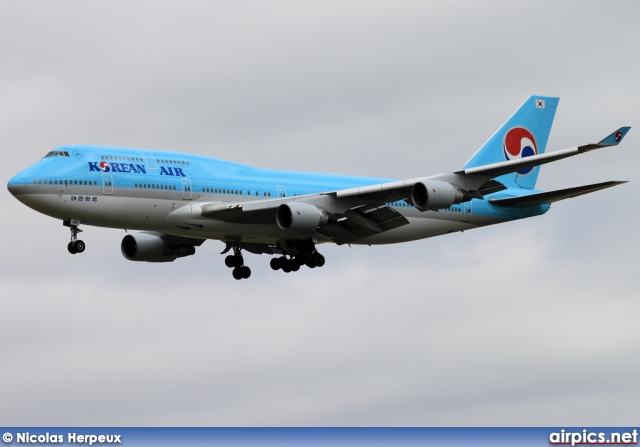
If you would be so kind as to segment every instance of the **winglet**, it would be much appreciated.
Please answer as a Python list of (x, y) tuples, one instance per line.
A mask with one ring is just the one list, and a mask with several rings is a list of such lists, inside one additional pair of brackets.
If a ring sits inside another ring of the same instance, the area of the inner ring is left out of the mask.
[(596, 149), (605, 147), (614, 146), (618, 145), (622, 140), (630, 129), (630, 127), (622, 127), (615, 131), (605, 138), (598, 143), (594, 144), (590, 144), (578, 147), (578, 151), (581, 153), (587, 152)]
[(597, 143), (598, 146), (611, 146), (618, 145), (622, 140), (630, 129), (630, 127), (622, 127), (611, 134), (604, 139)]

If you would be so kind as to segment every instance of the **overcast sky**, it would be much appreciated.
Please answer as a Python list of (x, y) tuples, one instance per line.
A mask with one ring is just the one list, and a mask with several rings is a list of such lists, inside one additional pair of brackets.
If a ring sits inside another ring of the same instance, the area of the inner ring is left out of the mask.
[(4, 1), (0, 3), (0, 174), (4, 182), (60, 144), (92, 144), (185, 151), (270, 168), (407, 178), (458, 170), (530, 94), (561, 96), (547, 151), (598, 141), (622, 125), (634, 126), (621, 146), (543, 166), (537, 186), (546, 190), (613, 180), (631, 180), (629, 184), (554, 204), (546, 216), (411, 243), (377, 247), (321, 246), (327, 266), (288, 275), (270, 270), (267, 256), (245, 256), (254, 273), (249, 281), (235, 281), (223, 263), (222, 242), (207, 241), (194, 256), (163, 264), (128, 262), (119, 253), (124, 231), (84, 227), (85, 254), (71, 257), (66, 248), (70, 233), (61, 223), (23, 206), (3, 188), (0, 193), (4, 255), (0, 261), (0, 421), (5, 425), (279, 425), (428, 425), (634, 425), (638, 420), (640, 357), (638, 242), (640, 60), (640, 4), (636, 1), (414, 1), (319, 1), (166, 2)]

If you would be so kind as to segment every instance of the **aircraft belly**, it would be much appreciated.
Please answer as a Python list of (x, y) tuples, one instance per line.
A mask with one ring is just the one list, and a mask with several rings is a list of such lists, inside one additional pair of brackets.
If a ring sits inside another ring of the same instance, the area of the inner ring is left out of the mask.
[(100, 195), (91, 190), (88, 194), (76, 195), (65, 194), (39, 193), (30, 193), (19, 196), (20, 200), (28, 206), (46, 215), (60, 219), (77, 218), (83, 224), (104, 227), (146, 230), (162, 230), (165, 217), (172, 209), (173, 200), (149, 199), (121, 197), (113, 195), (103, 195), (100, 189)]

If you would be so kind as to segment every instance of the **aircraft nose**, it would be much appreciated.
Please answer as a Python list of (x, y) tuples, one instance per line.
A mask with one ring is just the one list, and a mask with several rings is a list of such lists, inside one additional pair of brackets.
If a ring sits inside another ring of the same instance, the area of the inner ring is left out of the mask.
[(21, 174), (17, 174), (12, 178), (8, 181), (7, 187), (10, 193), (15, 196), (19, 194), (23, 194), (25, 189), (25, 185), (24, 178)]

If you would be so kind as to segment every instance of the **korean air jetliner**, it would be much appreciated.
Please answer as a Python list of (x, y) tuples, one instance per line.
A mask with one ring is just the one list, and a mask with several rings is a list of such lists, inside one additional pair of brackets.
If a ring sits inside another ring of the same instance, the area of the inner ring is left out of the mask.
[(62, 221), (72, 232), (68, 250), (71, 254), (83, 253), (86, 244), (78, 238), (81, 224), (139, 231), (125, 235), (120, 245), (123, 256), (130, 261), (167, 262), (190, 255), (208, 238), (225, 242), (226, 265), (231, 268), (235, 279), (249, 278), (251, 271), (245, 264), (242, 252), (274, 255), (269, 264), (273, 270), (296, 271), (303, 265), (312, 268), (324, 266), (326, 260), (316, 249), (322, 243), (375, 245), (406, 242), (544, 214), (552, 203), (617, 185), (625, 182), (612, 181), (547, 192), (535, 189), (540, 165), (620, 143), (630, 127), (622, 127), (598, 143), (547, 153), (545, 150), (559, 98), (532, 95), (459, 170), (432, 176), (401, 180), (268, 170), (207, 157), (174, 152), (87, 146), (64, 146), (51, 151), (42, 159), (11, 178), (7, 188), (21, 202), (37, 211)]

